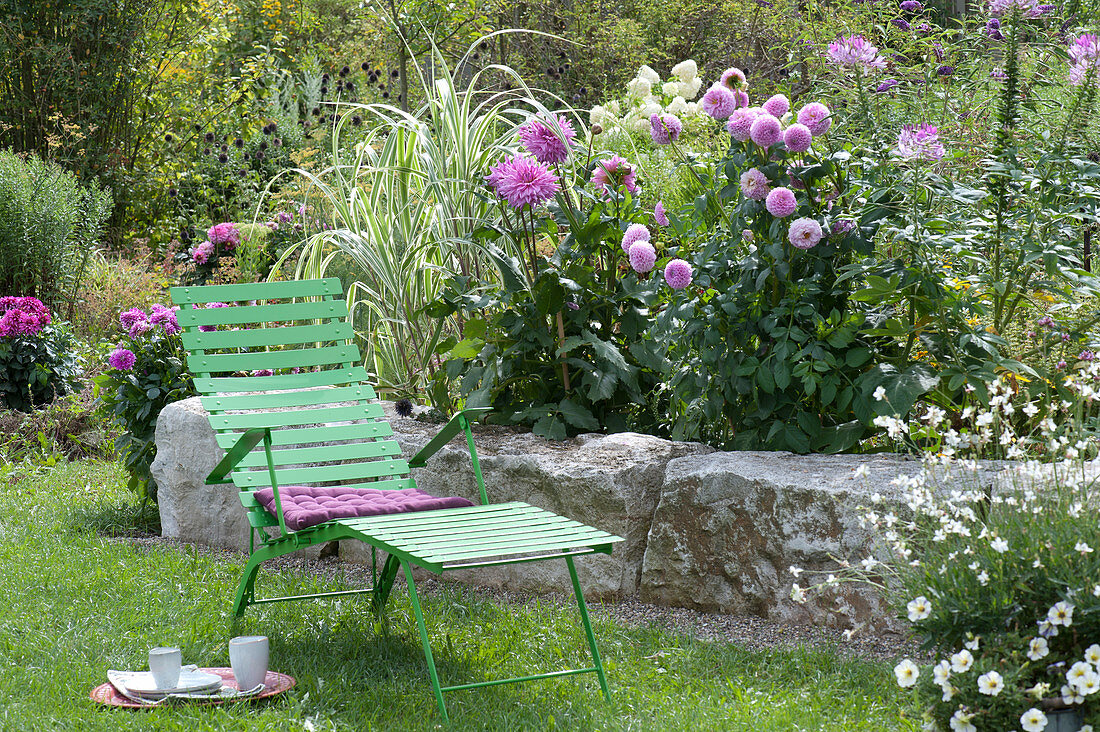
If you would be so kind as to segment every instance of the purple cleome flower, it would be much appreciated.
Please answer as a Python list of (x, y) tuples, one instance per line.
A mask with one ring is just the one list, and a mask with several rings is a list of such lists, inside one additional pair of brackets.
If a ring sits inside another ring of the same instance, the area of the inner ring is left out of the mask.
[(136, 361), (136, 356), (131, 350), (123, 348), (117, 348), (108, 355), (108, 363), (110, 367), (122, 371), (131, 371)]
[(788, 234), (788, 238), (792, 245), (800, 249), (807, 250), (816, 246), (821, 240), (823, 233), (820, 225), (816, 220), (804, 217), (795, 220), (791, 225)]
[(633, 270), (641, 274), (647, 273), (652, 270), (656, 261), (656, 253), (654, 248), (649, 241), (639, 241), (631, 246), (628, 253), (628, 257)]
[(546, 164), (555, 164), (564, 162), (568, 157), (571, 144), (576, 137), (576, 133), (567, 117), (559, 114), (556, 119), (532, 119), (519, 127), (519, 137), (524, 147), (540, 162)]
[(767, 210), (774, 216), (778, 218), (784, 218), (789, 216), (795, 212), (797, 208), (797, 202), (794, 194), (789, 188), (783, 187), (778, 187), (769, 192), (766, 198), (765, 203)]
[(927, 123), (923, 123), (918, 126), (907, 126), (903, 128), (899, 135), (896, 151), (898, 155), (907, 160), (918, 159), (933, 161), (942, 159), (945, 154), (945, 146), (939, 141), (937, 128)]
[(763, 172), (756, 168), (751, 168), (740, 175), (740, 185), (742, 194), (747, 198), (758, 201), (765, 199), (769, 192), (770, 188), (769, 181), (767, 177)]
[(683, 127), (681, 120), (674, 115), (665, 113), (666, 114), (652, 114), (650, 118), (651, 126), (651, 137), (656, 144), (665, 145), (675, 142), (679, 137), (682, 131)]
[(706, 92), (701, 102), (701, 106), (705, 113), (715, 119), (721, 120), (729, 117), (737, 107), (737, 99), (730, 89), (717, 83)]
[(628, 253), (633, 244), (642, 241), (648, 242), (651, 238), (651, 234), (646, 226), (640, 223), (634, 223), (627, 227), (622, 238), (621, 246), (624, 253)]
[(799, 153), (809, 150), (812, 144), (813, 138), (812, 133), (808, 127), (800, 123), (795, 123), (790, 126), (784, 131), (783, 136), (784, 143), (790, 152)]
[(490, 169), (490, 174), (487, 178), (490, 186), (514, 208), (518, 210), (528, 206), (534, 208), (551, 199), (561, 188), (558, 179), (545, 165), (533, 158), (524, 156), (515, 156), (506, 159)]
[(691, 284), (693, 274), (693, 270), (690, 264), (682, 259), (672, 259), (666, 266), (664, 272), (665, 280), (672, 289), (679, 290), (684, 288)]
[(753, 122), (750, 128), (750, 136), (754, 143), (763, 148), (766, 148), (779, 142), (783, 139), (781, 125), (778, 119), (770, 114), (765, 113), (758, 116)]
[(869, 43), (860, 34), (841, 38), (828, 46), (828, 59), (834, 64), (844, 67), (862, 67), (868, 70), (880, 70), (885, 68), (887, 62), (879, 53), (877, 47)]
[(1100, 37), (1095, 34), (1082, 34), (1071, 41), (1068, 51), (1071, 64), (1068, 79), (1071, 84), (1078, 86), (1088, 83), (1100, 86)]

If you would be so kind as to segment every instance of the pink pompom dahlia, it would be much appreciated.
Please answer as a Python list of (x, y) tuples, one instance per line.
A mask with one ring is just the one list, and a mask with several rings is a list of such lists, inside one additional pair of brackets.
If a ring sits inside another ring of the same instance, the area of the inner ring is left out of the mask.
[(781, 125), (778, 119), (770, 114), (765, 113), (758, 116), (753, 122), (750, 128), (750, 137), (754, 143), (763, 148), (766, 148), (778, 143), (783, 139)]
[(783, 187), (778, 187), (769, 192), (766, 198), (765, 203), (767, 210), (774, 216), (778, 218), (784, 218), (793, 214), (797, 208), (797, 202), (794, 194), (790, 189)]
[(812, 133), (808, 127), (800, 123), (795, 123), (786, 129), (783, 134), (783, 139), (786, 146), (790, 152), (799, 153), (809, 150), (812, 144), (813, 137)]
[(704, 96), (701, 102), (701, 106), (704, 112), (715, 119), (722, 120), (729, 117), (737, 107), (737, 100), (732, 91), (728, 88), (719, 84), (711, 87)]
[(790, 103), (787, 97), (782, 94), (776, 94), (771, 97), (762, 105), (765, 111), (777, 118), (783, 117), (790, 110)]
[(28, 336), (37, 334), (44, 327), (51, 322), (51, 315), (46, 305), (36, 298), (31, 296), (6, 296), (0, 298), (0, 337)]
[(788, 234), (788, 238), (792, 245), (800, 249), (807, 250), (812, 248), (818, 244), (822, 238), (823, 234), (820, 224), (816, 220), (804, 217), (795, 220), (791, 225)]
[(669, 226), (670, 222), (667, 216), (667, 214), (662, 202), (658, 201), (655, 206), (654, 211), (654, 219), (658, 225), (665, 227)]
[(656, 261), (656, 253), (655, 249), (649, 241), (639, 241), (631, 246), (628, 253), (628, 257), (632, 268), (636, 272), (642, 274), (647, 273), (652, 270)]
[(210, 241), (205, 241), (200, 244), (190, 251), (190, 255), (193, 261), (198, 264), (206, 264), (215, 253), (215, 245)]
[(732, 91), (742, 90), (747, 87), (747, 79), (745, 73), (740, 69), (736, 67), (730, 67), (721, 74), (720, 83)]
[(824, 104), (817, 102), (812, 102), (807, 104), (799, 110), (797, 117), (799, 123), (805, 125), (815, 137), (821, 136), (827, 132), (831, 125), (831, 112)]
[(117, 370), (124, 371), (132, 370), (136, 362), (136, 357), (134, 353), (128, 349), (122, 348), (116, 348), (108, 355), (108, 364), (113, 368)]
[(654, 114), (650, 115), (651, 129), (651, 137), (656, 144), (663, 145), (667, 145), (676, 141), (679, 137), (682, 131), (683, 127), (681, 120), (674, 115), (665, 113), (661, 114)]
[(740, 186), (742, 194), (747, 198), (758, 201), (763, 200), (767, 197), (770, 189), (768, 178), (763, 172), (756, 168), (752, 168), (742, 173), (740, 177)]
[(672, 289), (679, 290), (684, 288), (691, 284), (693, 274), (693, 270), (690, 264), (682, 259), (672, 259), (666, 266), (664, 272), (665, 280)]
[(621, 246), (624, 253), (628, 253), (633, 244), (643, 241), (647, 242), (651, 240), (651, 235), (648, 229), (645, 225), (638, 223), (634, 223), (627, 228), (622, 238)]
[(542, 163), (533, 158), (524, 156), (515, 156), (506, 159), (490, 169), (490, 174), (487, 179), (491, 187), (515, 209), (521, 209), (526, 206), (537, 207), (552, 198), (561, 188), (556, 176)]
[(751, 127), (759, 113), (755, 108), (742, 108), (734, 111), (729, 118), (726, 124), (726, 128), (732, 137), (740, 142), (744, 142), (750, 140)]

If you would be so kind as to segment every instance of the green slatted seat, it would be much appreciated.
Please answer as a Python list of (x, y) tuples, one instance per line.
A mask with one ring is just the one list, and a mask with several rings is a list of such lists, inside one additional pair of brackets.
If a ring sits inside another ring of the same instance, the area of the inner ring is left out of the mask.
[[(206, 480), (211, 484), (232, 482), (238, 489), (250, 526), (250, 553), (232, 608), (238, 618), (252, 604), (370, 592), (374, 611), (382, 613), (399, 568), (403, 569), (440, 714), (448, 720), (442, 692), (510, 682), (594, 672), (605, 696), (611, 698), (574, 565), (574, 556), (609, 552), (620, 537), (521, 502), (490, 504), (477, 457), (470, 424), (489, 410), (468, 409), (456, 415), (416, 456), (406, 462), (371, 388), (348, 319), (339, 279), (172, 288), (189, 365), (225, 457)], [(594, 664), (590, 667), (445, 687), (440, 685), (412, 573), (413, 565), (437, 574), (452, 570), (545, 560), (566, 561)], [(295, 531), (287, 528), (279, 486), (333, 486), (381, 490), (416, 489), (409, 469), (423, 466), (429, 457), (458, 435), (464, 433), (481, 499), (481, 505), (336, 519)], [(302, 548), (336, 540), (361, 540), (387, 557), (370, 588), (290, 597), (256, 597), (257, 570), (264, 561)], [(271, 489), (276, 510), (269, 512), (255, 495), (260, 489)]]

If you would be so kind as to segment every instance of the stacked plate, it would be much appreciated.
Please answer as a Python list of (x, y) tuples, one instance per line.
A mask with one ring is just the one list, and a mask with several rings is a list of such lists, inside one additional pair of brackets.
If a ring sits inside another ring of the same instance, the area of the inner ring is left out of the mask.
[(203, 671), (185, 669), (181, 673), (178, 683), (174, 688), (158, 688), (151, 672), (134, 672), (120, 675), (114, 679), (110, 672), (107, 677), (122, 693), (150, 700), (157, 700), (171, 694), (215, 694), (220, 691), (223, 681), (219, 675)]

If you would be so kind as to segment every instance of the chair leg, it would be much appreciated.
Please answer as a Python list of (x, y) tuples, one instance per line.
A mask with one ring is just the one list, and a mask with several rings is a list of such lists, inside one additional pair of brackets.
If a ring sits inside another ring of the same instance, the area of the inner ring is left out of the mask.
[(444, 724), (448, 724), (449, 720), (444, 701), (432, 652), (430, 646), (425, 624), (415, 587), (411, 565), (406, 561), (400, 561), (406, 577), (412, 607), (417, 621), (419, 632), (432, 683), (435, 696)]
[(384, 613), (385, 607), (399, 568), (400, 562), (394, 555), (388, 555), (380, 574), (375, 581), (374, 590), (372, 597), (372, 608), (376, 616), (381, 617)]
[(246, 607), (255, 599), (254, 586), (259, 567), (263, 560), (252, 554), (247, 563), (239, 584), (238, 591), (233, 606), (233, 615), (237, 618), (242, 617)]
[(566, 560), (584, 628), (588, 641), (594, 665), (601, 688), (607, 701), (611, 701), (610, 693), (596, 641), (592, 628), (575, 567), (573, 557), (569, 556)]

